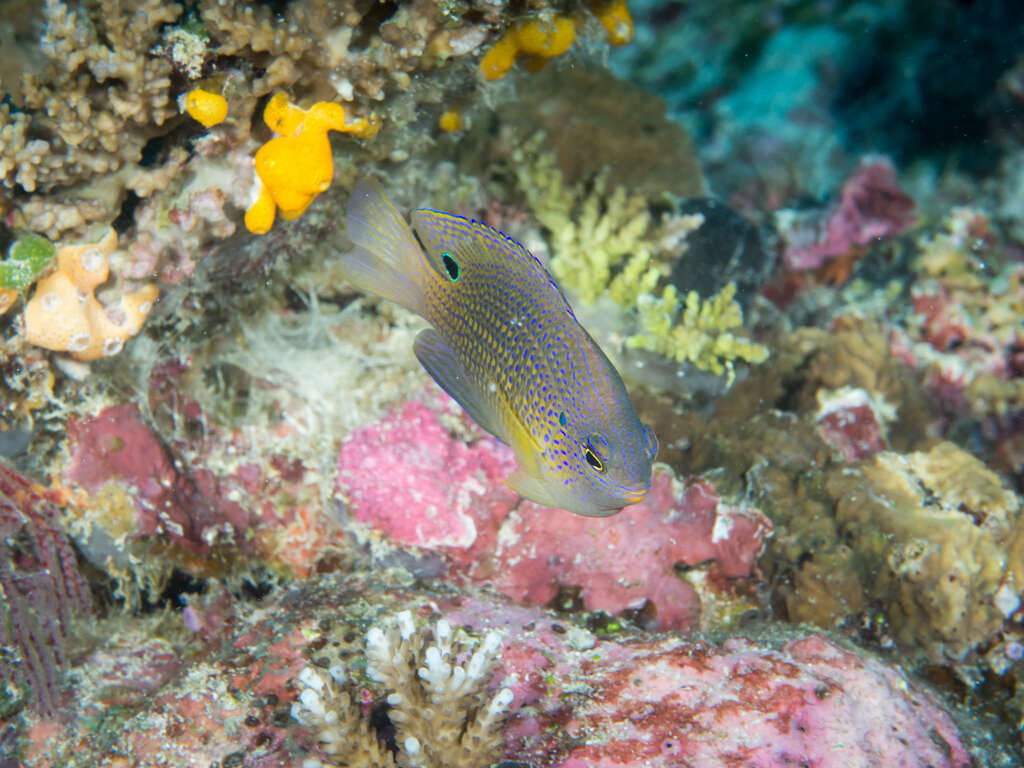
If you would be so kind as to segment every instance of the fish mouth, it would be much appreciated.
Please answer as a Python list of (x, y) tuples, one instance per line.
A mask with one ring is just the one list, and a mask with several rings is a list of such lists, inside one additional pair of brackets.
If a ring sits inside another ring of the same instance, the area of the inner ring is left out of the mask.
[(650, 489), (648, 488), (643, 488), (628, 492), (623, 495), (623, 501), (628, 505), (639, 503), (646, 499)]

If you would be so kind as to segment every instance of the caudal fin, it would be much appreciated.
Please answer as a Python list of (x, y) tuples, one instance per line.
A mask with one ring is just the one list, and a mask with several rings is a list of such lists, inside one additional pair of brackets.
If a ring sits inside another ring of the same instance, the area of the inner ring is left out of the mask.
[(424, 281), (429, 279), (431, 270), (407, 222), (395, 208), (377, 182), (371, 179), (362, 179), (354, 186), (347, 209), (348, 235), (356, 246), (354, 250), (341, 255), (340, 259), (344, 276), (360, 290), (381, 296), (419, 314), (423, 313)]

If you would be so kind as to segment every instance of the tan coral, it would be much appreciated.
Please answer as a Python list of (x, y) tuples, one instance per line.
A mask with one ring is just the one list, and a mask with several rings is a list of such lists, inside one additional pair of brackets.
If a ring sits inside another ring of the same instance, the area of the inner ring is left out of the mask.
[(921, 648), (934, 660), (959, 660), (993, 640), (1019, 606), (1024, 580), (1024, 561), (1019, 560), (1024, 530), (1020, 500), (981, 461), (951, 443), (942, 442), (927, 451), (904, 454), (881, 452), (857, 472), (834, 473), (827, 482), (827, 488), (836, 498), (836, 518), (840, 531), (851, 539), (864, 569), (860, 578), (868, 597), (883, 607), (897, 640), (905, 647)]
[(115, 355), (123, 348), (125, 341), (139, 332), (159, 293), (156, 285), (148, 285), (135, 292), (124, 295), (117, 305), (103, 306), (94, 295), (95, 289), (105, 281), (109, 274), (108, 258), (117, 245), (117, 234), (111, 229), (99, 243), (65, 246), (58, 249), (55, 272), (38, 281), (34, 294), (24, 310), (25, 338), (30, 344), (55, 351), (68, 353), (77, 360), (90, 361)]

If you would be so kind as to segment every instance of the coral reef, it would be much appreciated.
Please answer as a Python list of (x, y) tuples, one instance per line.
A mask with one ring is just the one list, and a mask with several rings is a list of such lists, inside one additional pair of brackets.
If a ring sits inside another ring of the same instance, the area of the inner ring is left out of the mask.
[[(152, 596), (160, 593), (173, 570), (199, 576), (238, 576), (260, 568), (300, 576), (308, 576), (338, 531), (320, 512), (318, 492), (302, 462), (277, 453), (261, 455), (259, 463), (242, 460), (248, 438), (243, 434), (217, 429), (193, 402), (179, 403), (172, 417), (207, 426), (206, 439), (200, 442), (163, 437), (141, 416), (137, 405), (125, 403), (110, 406), (94, 416), (72, 419), (68, 424), (68, 458), (61, 481), (72, 503), (67, 519), (85, 555), (117, 583), (123, 599), (137, 602), (139, 589)], [(284, 498), (289, 502), (287, 511), (276, 509)], [(150, 406), (161, 411), (164, 407), (155, 399)], [(180, 379), (169, 375), (165, 388)], [(230, 467), (225, 467), (225, 456), (231, 456)], [(221, 468), (220, 472), (211, 471), (210, 464)]]
[(922, 276), (910, 289), (913, 313), (908, 319), (895, 346), (910, 363), (927, 371), (928, 386), (945, 409), (954, 413), (966, 408), (977, 418), (988, 418), (998, 422), (1010, 422), (1024, 407), (1024, 385), (1015, 356), (1020, 343), (1019, 313), (1024, 309), (1024, 267), (1005, 252), (1005, 246), (995, 237), (987, 214), (971, 208), (955, 208), (944, 221), (944, 230), (921, 236), (916, 263)]
[(538, 135), (515, 154), (518, 178), (534, 216), (550, 234), (550, 267), (558, 282), (587, 305), (605, 296), (625, 308), (634, 310), (642, 332), (627, 337), (626, 346), (647, 350), (716, 374), (726, 374), (731, 386), (736, 362), (762, 363), (769, 356), (767, 347), (742, 339), (732, 333), (742, 325), (742, 308), (734, 301), (735, 285), (726, 285), (718, 295), (703, 301), (691, 290), (682, 304), (672, 283), (655, 293), (670, 270), (669, 255), (673, 250), (685, 248), (685, 237), (704, 222), (700, 215), (668, 216), (656, 225), (652, 220), (647, 201), (639, 195), (628, 195), (623, 186), (607, 193), (605, 174), (598, 175), (593, 184), (566, 185), (552, 153), (538, 152), (541, 139)]
[(367, 632), (366, 675), (392, 692), (387, 697), (388, 717), (397, 729), (393, 739), (398, 748), (397, 758), (386, 751), (359, 712), (359, 706), (348, 693), (335, 689), (346, 682), (344, 668), (336, 665), (329, 670), (330, 680), (309, 666), (299, 674), (300, 694), (292, 709), (293, 718), (315, 731), (317, 748), (328, 757), (327, 765), (406, 766), (413, 768), (488, 768), (504, 753), (500, 724), (514, 696), (507, 687), (484, 699), (482, 690), (496, 667), (501, 640), (499, 633), (488, 632), (474, 652), (463, 632), (457, 639), (450, 624), (441, 618), (433, 630), (433, 644), (426, 644), (422, 633), (417, 633), (411, 611), (402, 611), (382, 629), (379, 625)]
[(681, 362), (693, 363), (698, 369), (726, 375), (729, 385), (734, 379), (737, 360), (757, 364), (765, 361), (769, 355), (768, 347), (735, 336), (732, 332), (742, 326), (742, 311), (735, 299), (736, 286), (731, 282), (715, 296), (702, 302), (696, 291), (689, 292), (684, 303), (679, 300), (674, 285), (668, 285), (659, 298), (647, 293), (638, 296), (638, 309), (642, 332), (628, 337), (625, 342), (628, 347), (648, 350)]
[[(721, 766), (1020, 766), (1024, 704), (1024, 242), (1022, 238), (1024, 62), (1008, 0), (961, 4), (809, 2), (565, 2), (294, 0), (274, 3), (10, 0), (0, 24), (0, 553), (0, 761), (30, 768), (143, 765), (290, 768), (340, 765)], [(604, 520), (574, 517), (524, 501), (505, 485), (512, 453), (481, 431), (430, 382), (410, 350), (423, 321), (346, 285), (333, 255), (351, 246), (339, 211), (357, 177), (380, 177), (403, 210), (421, 205), (487, 221), (521, 242), (556, 276), (583, 323), (614, 360), (661, 448), (648, 499)], [(961, 71), (934, 76), (951, 59)]]
[(0, 165), (3, 186), (28, 192), (46, 192), (114, 171), (126, 163), (138, 163), (147, 135), (131, 127), (161, 124), (177, 111), (170, 94), (171, 64), (148, 53), (158, 43), (160, 26), (175, 21), (182, 12), (182, 6), (148, 0), (128, 9), (116, 0), (108, 0), (93, 7), (70, 8), (59, 0), (45, 0), (46, 27), (41, 48), (49, 62), (44, 76), (27, 75), (22, 88), (25, 111), (14, 111), (6, 104), (0, 112), (0, 135), (4, 136)]
[[(485, 593), (389, 586), (386, 574), (345, 573), (298, 585), (255, 605), (212, 596), (194, 602), (203, 630), (188, 629), (184, 621), (127, 619), (84, 661), (75, 699), (57, 734), (45, 727), (31, 729), (18, 756), (25, 768), (94, 764), (112, 755), (123, 764), (220, 765), (402, 765), (485, 766), (501, 760), (564, 768), (586, 764), (630, 767), (693, 764), (722, 768), (743, 759), (771, 768), (803, 762), (861, 767), (877, 763), (962, 768), (971, 764), (969, 732), (959, 729), (932, 696), (887, 664), (845, 649), (817, 634), (730, 640), (721, 645), (668, 635), (651, 637), (620, 630), (602, 635), (540, 609), (523, 607)], [(347, 719), (359, 720), (358, 730), (339, 740)], [(415, 629), (421, 622), (433, 624), (432, 640)], [(986, 759), (999, 766), (998, 753), (990, 749)]]
[(48, 715), (55, 714), (63, 698), (60, 691), (62, 674), (68, 670), (75, 620), (90, 613), (91, 601), (89, 589), (78, 569), (74, 553), (60, 523), (60, 514), (54, 503), (37, 487), (0, 460), (0, 593), (3, 597), (0, 609), (0, 719), (8, 718), (27, 702), (38, 712)]
[(914, 201), (900, 189), (894, 167), (884, 158), (870, 157), (862, 160), (859, 166), (843, 184), (838, 202), (827, 212), (801, 213), (787, 209), (776, 213), (777, 225), (786, 244), (783, 254), (785, 265), (792, 270), (817, 269), (829, 260), (844, 256), (884, 238), (901, 234), (914, 224)]
[[(487, 436), (468, 446), (449, 437), (434, 411), (413, 402), (379, 423), (356, 431), (340, 448), (338, 481), (354, 520), (387, 534), (393, 543), (444, 556), (450, 576), (490, 585), (504, 594), (542, 606), (556, 599), (560, 586), (577, 588), (585, 608), (616, 613), (648, 603), (645, 622), (656, 628), (696, 627), (701, 618), (701, 600), (737, 600), (734, 616), (750, 606), (720, 582), (757, 576), (756, 559), (772, 526), (756, 509), (724, 503), (709, 482), (680, 483), (664, 468), (656, 470), (648, 500), (608, 519), (570, 517), (521, 499), (501, 482), (514, 464), (509, 450)], [(708, 570), (714, 584), (698, 584), (703, 596), (673, 571), (676, 566)]]
[[(971, 766), (973, 762), (950, 721), (941, 719), (923, 727), (920, 708), (929, 706), (924, 696), (909, 693), (905, 678), (873, 660), (863, 659), (819, 636), (808, 636), (771, 650), (743, 640), (731, 640), (720, 649), (669, 642), (638, 644), (623, 658), (607, 652), (590, 666), (584, 688), (575, 691), (570, 733), (586, 735), (551, 764), (564, 768), (586, 766), (666, 768), (687, 763), (715, 768), (745, 763), (772, 768), (802, 764), (828, 766), (869, 766), (875, 764), (901, 764), (911, 766)], [(596, 740), (595, 734), (615, 734), (606, 743)], [(526, 753), (539, 756), (541, 751), (530, 749)]]
[[(921, 647), (933, 660), (961, 660), (997, 635), (1020, 606), (1020, 584), (1024, 582), (1024, 523), (1019, 499), (980, 461), (949, 443), (940, 443), (930, 450), (901, 456), (880, 452), (858, 472), (832, 478), (827, 487), (836, 500), (836, 522), (855, 537), (851, 548), (873, 561), (864, 573), (865, 598), (882, 607), (898, 642)], [(791, 607), (799, 615), (802, 609), (795, 601)]]
[[(593, 64), (580, 62), (571, 67), (549, 67), (517, 84), (517, 98), (497, 105), (493, 115), (499, 122), (499, 136), (490, 144), (490, 154), (507, 159), (518, 175), (536, 173), (538, 186), (549, 183), (543, 175), (544, 165), (531, 170), (536, 154), (550, 152), (555, 155), (553, 168), (561, 172), (561, 182), (569, 189), (603, 174), (606, 192), (622, 187), (632, 196), (641, 196), (651, 201), (661, 201), (666, 193), (684, 198), (707, 195), (708, 191), (694, 141), (681, 124), (667, 118), (663, 100)], [(513, 157), (523, 142), (537, 142), (538, 146)], [(521, 179), (527, 199), (535, 199), (529, 179)], [(544, 133), (543, 143), (533, 136), (539, 131)], [(573, 93), (572, 100), (563, 99), (565, 93)]]

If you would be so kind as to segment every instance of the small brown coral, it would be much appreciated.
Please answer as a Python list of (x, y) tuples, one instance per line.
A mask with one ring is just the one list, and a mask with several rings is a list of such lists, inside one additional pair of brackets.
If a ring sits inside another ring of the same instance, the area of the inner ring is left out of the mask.
[[(494, 668), (501, 643), (498, 633), (487, 634), (474, 649), (464, 638), (457, 639), (450, 624), (442, 618), (435, 626), (432, 645), (416, 630), (411, 612), (402, 611), (384, 628), (374, 627), (367, 633), (367, 675), (388, 688), (389, 717), (396, 727), (397, 765), (407, 768), (485, 768), (500, 758), (503, 742), (499, 726), (512, 699), (512, 691), (504, 688), (489, 698), (482, 692)], [(392, 768), (396, 762), (362, 720), (348, 693), (335, 688), (346, 681), (342, 667), (332, 667), (329, 673), (333, 683), (309, 667), (298, 676), (302, 691), (292, 710), (294, 718), (315, 729), (318, 745), (333, 765), (356, 766), (363, 768)]]

